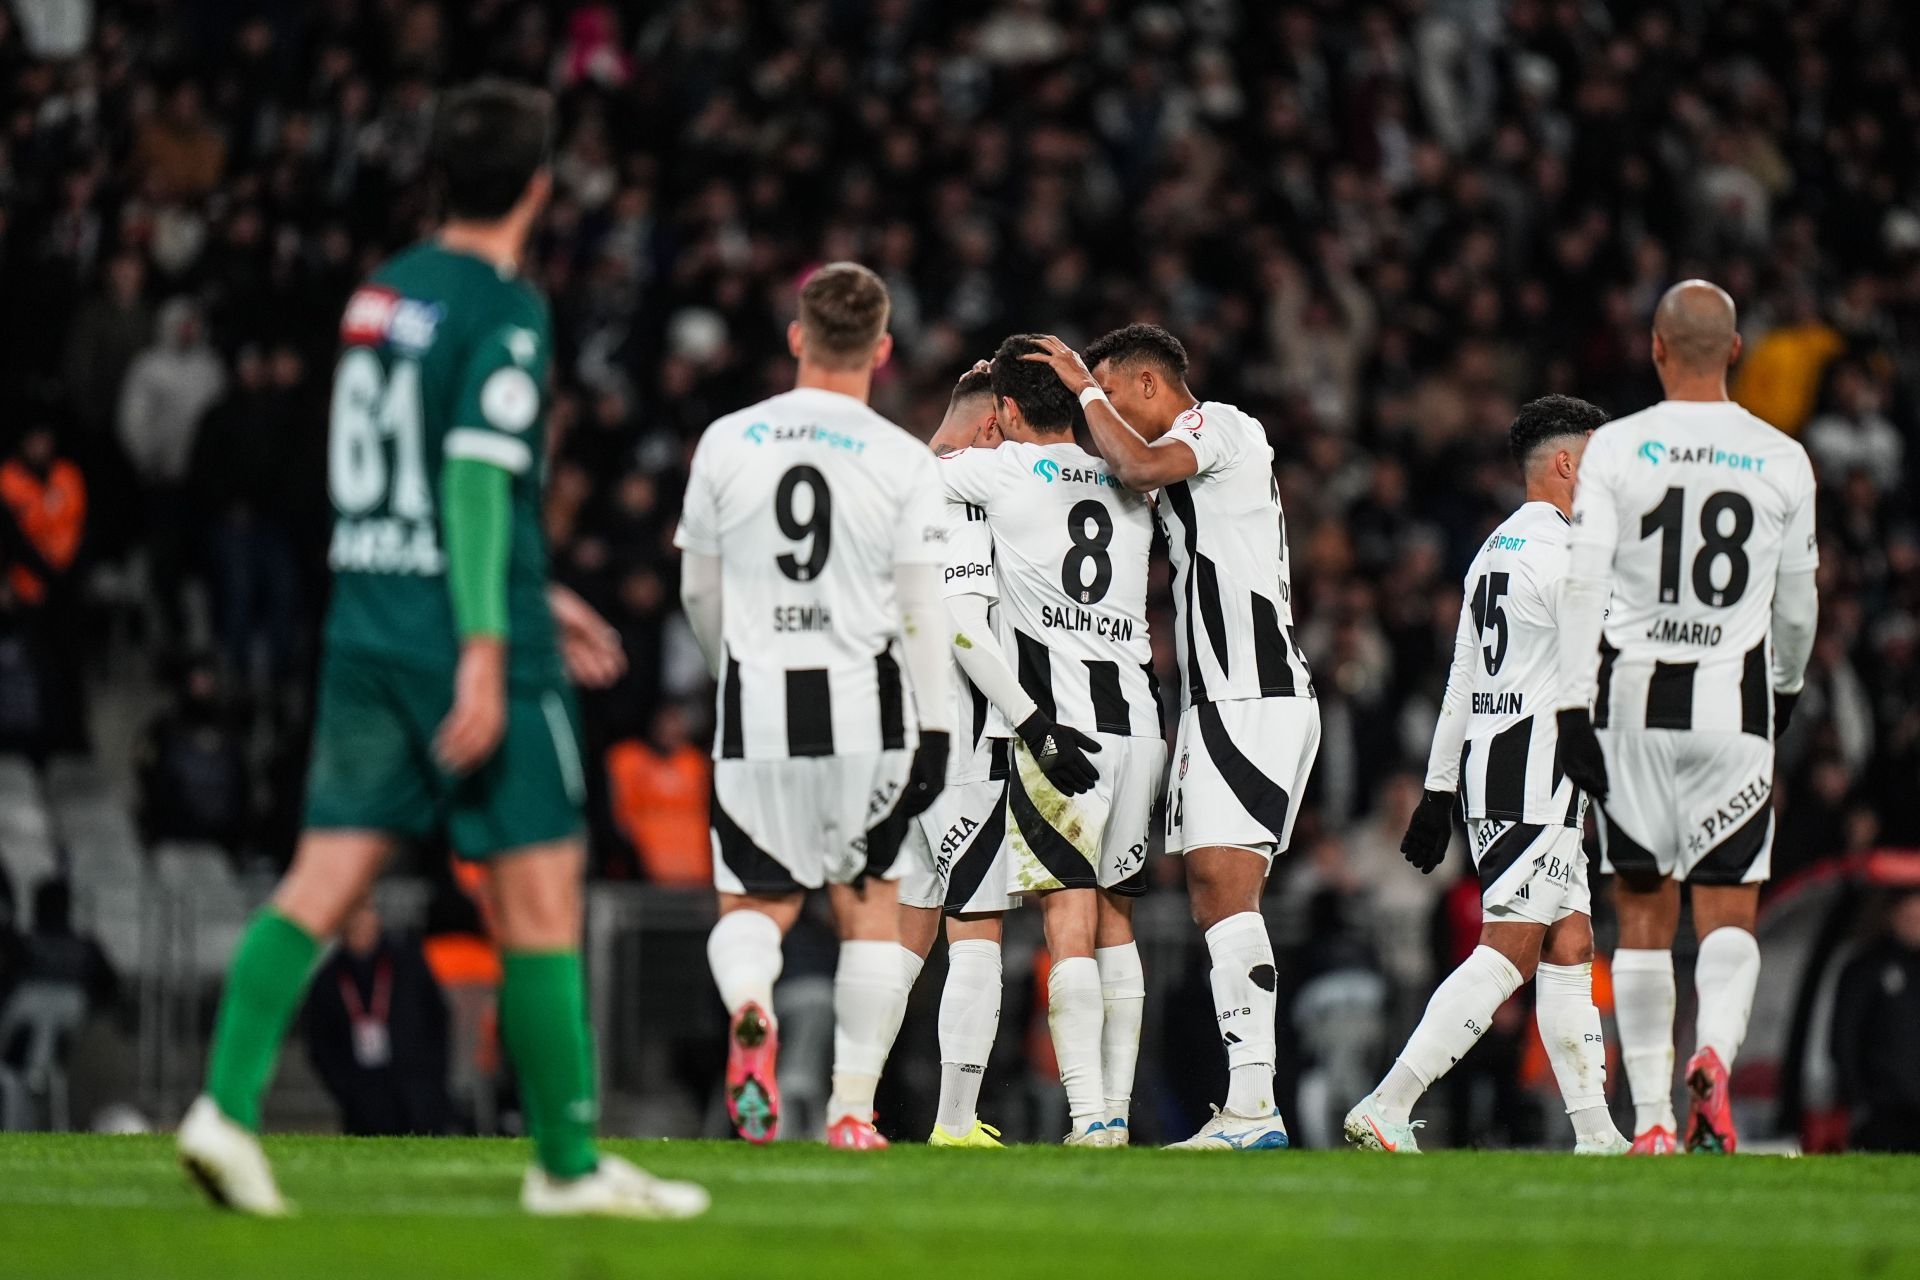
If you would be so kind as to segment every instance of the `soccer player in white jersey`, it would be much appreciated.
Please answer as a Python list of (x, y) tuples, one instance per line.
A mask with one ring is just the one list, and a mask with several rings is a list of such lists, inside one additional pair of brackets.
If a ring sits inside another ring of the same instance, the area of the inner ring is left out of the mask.
[(697, 445), (676, 544), (684, 551), (682, 595), (688, 618), (719, 683), (712, 816), (715, 881), (722, 913), (709, 938), (708, 959), (729, 1015), (728, 1105), (736, 1127), (750, 1142), (777, 1136), (775, 984), (782, 966), (781, 942), (808, 890), (827, 885), (842, 939), (835, 983), (835, 1046), (827, 1141), (840, 1148), (885, 1146), (873, 1123), (873, 1095), (908, 996), (891, 872), (907, 823), (931, 804), (943, 786), (952, 712), (941, 583), (946, 557), (946, 526), (936, 465), (917, 440), (867, 407), (872, 372), (890, 355), (887, 291), (876, 275), (855, 263), (822, 266), (805, 282), (787, 339), (799, 366), (796, 389), (714, 421)]
[(1120, 482), (1137, 491), (1156, 490), (1175, 575), (1176, 641), (1184, 694), (1168, 802), (1167, 848), (1184, 855), (1192, 915), (1208, 941), (1217, 1024), (1229, 1061), (1226, 1104), (1181, 1148), (1251, 1150), (1284, 1148), (1289, 1138), (1274, 1098), (1277, 975), (1272, 947), (1259, 904), (1273, 858), (1287, 848), (1320, 738), (1319, 714), (1307, 666), (1293, 641), (1289, 564), (1272, 450), (1262, 424), (1229, 404), (1199, 401), (1186, 385), (1187, 356), (1177, 338), (1158, 327), (1136, 323), (1094, 341), (1083, 360), (1054, 338), (1045, 339), (1045, 359), (1083, 404), (1094, 441)]
[(948, 454), (939, 463), (949, 502), (983, 508), (993, 538), (1001, 595), (997, 624), (989, 628), (984, 599), (966, 595), (950, 601), (956, 661), (1006, 718), (1018, 735), (1009, 793), (1010, 892), (1039, 895), (1052, 967), (1049, 977), (1049, 1022), (1073, 1126), (1071, 1143), (1104, 1146), (1125, 1144), (1145, 990), (1132, 931), (1130, 899), (1144, 888), (1144, 861), (1165, 755), (1145, 614), (1147, 575), (1152, 530), (1148, 501), (1121, 486), (1105, 464), (1073, 440), (1074, 398), (1045, 367), (1022, 359), (1039, 348), (1034, 337), (1019, 334), (1003, 342), (990, 367), (1003, 445)]
[[(954, 681), (955, 744), (948, 761), (947, 785), (936, 803), (910, 824), (900, 856), (901, 941), (910, 989), (932, 949), (945, 910), (948, 966), (939, 1012), (940, 1092), (930, 1145), (998, 1148), (998, 1132), (977, 1117), (978, 1096), (997, 1032), (1003, 996), (1001, 944), (1002, 918), (1013, 902), (1007, 890), (1006, 794), (1011, 762), (1011, 728), (962, 672)], [(990, 606), (998, 597), (992, 543), (984, 510), (976, 506), (947, 506), (948, 534), (945, 596), (976, 596)], [(933, 444), (936, 451), (995, 448), (1001, 440), (987, 363), (981, 360), (959, 380)]]
[(1613, 967), (1617, 1020), (1636, 1113), (1635, 1152), (1671, 1153), (1677, 1140), (1672, 1104), (1674, 985), (1670, 950), (1686, 882), (1698, 941), (1696, 1047), (1685, 1074), (1692, 1100), (1684, 1144), (1691, 1151), (1733, 1151), (1736, 1141), (1727, 1078), (1746, 1029), (1761, 961), (1753, 929), (1760, 889), (1771, 868), (1774, 743), (1802, 686), (1817, 617), (1814, 477), (1803, 446), (1727, 399), (1726, 370), (1741, 351), (1733, 301), (1716, 285), (1693, 279), (1668, 290), (1654, 313), (1651, 353), (1667, 399), (1597, 431), (1584, 459), (1575, 496), (1571, 556), (1562, 614), (1560, 739), (1566, 772), (1601, 806), (1602, 851), (1613, 873), (1621, 933)]
[(1474, 1045), (1501, 1005), (1527, 980), (1535, 980), (1538, 1027), (1583, 1154), (1621, 1154), (1629, 1147), (1611, 1121), (1605, 1099), (1605, 1048), (1599, 1013), (1593, 1004), (1591, 907), (1583, 835), (1585, 800), (1558, 766), (1554, 712), (1558, 702), (1558, 618), (1576, 473), (1590, 433), (1607, 419), (1602, 410), (1581, 400), (1553, 394), (1526, 404), (1509, 429), (1510, 450), (1524, 478), (1527, 501), (1493, 532), (1468, 568), (1451, 669), (1430, 754), (1424, 797), (1410, 821), (1401, 851), (1425, 875), (1440, 864), (1451, 841), (1455, 810), (1464, 809), (1470, 848), (1482, 888), (1483, 923), (1477, 949), (1434, 991), (1423, 1018), (1387, 1075), (1344, 1119), (1345, 1136), (1356, 1147), (1402, 1153), (1418, 1151), (1409, 1111), (1425, 1091)]

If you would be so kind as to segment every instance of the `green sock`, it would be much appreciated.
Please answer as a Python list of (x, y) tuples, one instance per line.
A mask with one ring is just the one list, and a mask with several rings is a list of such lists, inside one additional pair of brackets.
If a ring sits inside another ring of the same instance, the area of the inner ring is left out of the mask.
[(579, 952), (506, 952), (500, 1007), (501, 1035), (519, 1078), (523, 1106), (541, 1167), (554, 1178), (575, 1178), (594, 1171), (598, 1159), (594, 1141), (597, 1106), (592, 1049), (585, 1009), (584, 980)]
[(226, 1117), (251, 1130), (258, 1130), (261, 1100), (273, 1072), (288, 1026), (300, 1005), (321, 948), (319, 941), (269, 906), (255, 914), (235, 950), (215, 1024), (205, 1089)]

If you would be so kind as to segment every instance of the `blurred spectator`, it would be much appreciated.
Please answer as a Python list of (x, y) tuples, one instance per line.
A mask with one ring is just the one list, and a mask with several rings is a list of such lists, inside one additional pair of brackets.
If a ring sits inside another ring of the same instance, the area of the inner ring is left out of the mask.
[(82, 304), (68, 334), (64, 368), (67, 384), (80, 425), (88, 432), (105, 435), (113, 429), (122, 384), (137, 356), (149, 345), (155, 331), (153, 310), (144, 297), (146, 266), (137, 252), (121, 251), (106, 262), (103, 286)]
[(151, 845), (165, 840), (202, 841), (219, 845), (231, 855), (239, 856), (255, 832), (254, 780), (243, 726), (221, 695), (217, 667), (203, 657), (182, 663), (170, 704), (148, 725), (135, 750), (139, 787), (139, 824), (143, 838)]
[(1808, 424), (1802, 442), (1818, 466), (1822, 477), (1829, 485), (1857, 473), (1864, 473), (1882, 493), (1904, 488), (1904, 438), (1883, 413), (1881, 390), (1860, 366), (1848, 361), (1835, 368), (1830, 390), (1831, 408)]
[(220, 181), (226, 157), (226, 144), (220, 132), (206, 116), (200, 87), (190, 79), (181, 79), (166, 94), (162, 108), (139, 125), (133, 149), (133, 172), (160, 201), (189, 201), (209, 194)]
[(449, 1032), (447, 1007), (417, 940), (386, 933), (370, 901), (349, 914), (339, 945), (313, 978), (305, 1014), (306, 1045), (311, 1062), (341, 1113), (341, 1132), (356, 1136), (449, 1133), (453, 1109), (448, 1096)]
[(605, 753), (614, 824), (634, 849), (642, 875), (651, 882), (673, 885), (710, 885), (712, 869), (708, 806), (712, 771), (707, 752), (690, 741), (686, 713), (678, 704), (666, 703), (656, 712), (646, 738), (618, 741)]
[(1892, 903), (1885, 936), (1863, 948), (1842, 971), (1836, 990), (1831, 1050), (1838, 1077), (1839, 1099), (1851, 1112), (1850, 1146), (1862, 1151), (1920, 1152), (1920, 891), (1908, 890)]
[(1737, 367), (1732, 388), (1733, 398), (1754, 414), (1789, 434), (1798, 434), (1812, 412), (1822, 376), (1829, 362), (1845, 348), (1842, 336), (1821, 318), (1815, 296), (1803, 287), (1793, 287), (1786, 295), (1784, 317), (1755, 342)]
[(82, 626), (73, 578), (88, 525), (88, 489), (77, 465), (63, 457), (48, 415), (32, 412), (13, 450), (0, 466), (0, 562), (6, 566), (0, 601), (11, 627), (24, 645), (22, 657), (31, 668), (38, 729), (28, 735), (26, 750), (37, 757), (50, 752), (85, 750), (88, 741), (82, 671)]
[(33, 927), (24, 940), (20, 980), (70, 986), (83, 992), (89, 1009), (96, 1010), (110, 1008), (119, 997), (120, 979), (97, 940), (76, 932), (71, 919), (71, 890), (65, 878), (46, 879), (33, 888)]
[(177, 645), (186, 634), (185, 587), (195, 518), (186, 485), (194, 443), (203, 416), (221, 398), (228, 380), (223, 363), (206, 339), (199, 306), (188, 298), (174, 298), (161, 307), (155, 343), (134, 360), (123, 385), (118, 411), (118, 431), (141, 490), (149, 570), (167, 640)]

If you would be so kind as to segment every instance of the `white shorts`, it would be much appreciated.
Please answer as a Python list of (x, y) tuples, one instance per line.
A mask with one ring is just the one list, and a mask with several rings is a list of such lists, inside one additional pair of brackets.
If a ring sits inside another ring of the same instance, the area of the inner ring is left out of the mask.
[(723, 759), (714, 762), (711, 832), (715, 888), (725, 893), (773, 895), (853, 882), (867, 875), (891, 875), (908, 821), (896, 809), (911, 764), (911, 751), (894, 750), (868, 754), (759, 760)]
[(1019, 902), (1008, 892), (1008, 847), (1006, 839), (1007, 782), (1010, 753), (1002, 740), (994, 773), (987, 779), (948, 783), (931, 808), (909, 822), (898, 861), (899, 900), (904, 905), (963, 914), (1007, 911)]
[(1101, 888), (1132, 896), (1144, 893), (1146, 852), (1151, 833), (1152, 811), (1165, 768), (1166, 745), (1160, 739), (1100, 733), (1092, 734), (1102, 749), (1089, 757), (1100, 775), (1092, 789), (1075, 796), (1064, 796), (1046, 778), (1023, 742), (1015, 744), (1013, 773), (1008, 790), (1009, 891), (1016, 895), (1068, 888)]
[(1769, 879), (1774, 828), (1772, 806), (1774, 747), (1770, 740), (1746, 733), (1651, 729), (1602, 729), (1598, 731), (1608, 769), (1609, 793), (1599, 822), (1605, 869), (1613, 873), (1658, 875), (1704, 885), (1756, 884)]
[(1215, 846), (1237, 846), (1258, 852), (1269, 859), (1287, 849), (1319, 744), (1321, 729), (1317, 700), (1306, 697), (1270, 697), (1195, 704), (1181, 714), (1167, 809), (1167, 852), (1174, 853)]
[(1528, 922), (1548, 927), (1571, 914), (1591, 915), (1591, 895), (1581, 827), (1531, 825), (1491, 819), (1472, 819), (1467, 822), (1469, 844), (1482, 888), (1482, 913), (1491, 922)]

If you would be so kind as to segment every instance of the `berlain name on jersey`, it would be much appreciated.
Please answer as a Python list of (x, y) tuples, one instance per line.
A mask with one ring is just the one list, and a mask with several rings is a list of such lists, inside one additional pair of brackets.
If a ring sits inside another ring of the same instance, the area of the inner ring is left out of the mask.
[(1473, 693), (1472, 714), (1479, 715), (1517, 716), (1523, 714), (1523, 694), (1519, 691), (1477, 692)]
[(1721, 625), (1667, 618), (1656, 621), (1647, 628), (1646, 637), (1649, 642), (1680, 644), (1707, 647), (1720, 645), (1723, 632)]
[(1046, 603), (1042, 608), (1042, 623), (1045, 627), (1074, 632), (1091, 632), (1103, 638), (1125, 643), (1132, 640), (1134, 631), (1132, 620), (1122, 617), (1114, 617), (1079, 608), (1066, 608)]
[(774, 605), (771, 612), (773, 630), (778, 633), (820, 632), (830, 630), (832, 625), (831, 609), (823, 602), (801, 605)]

